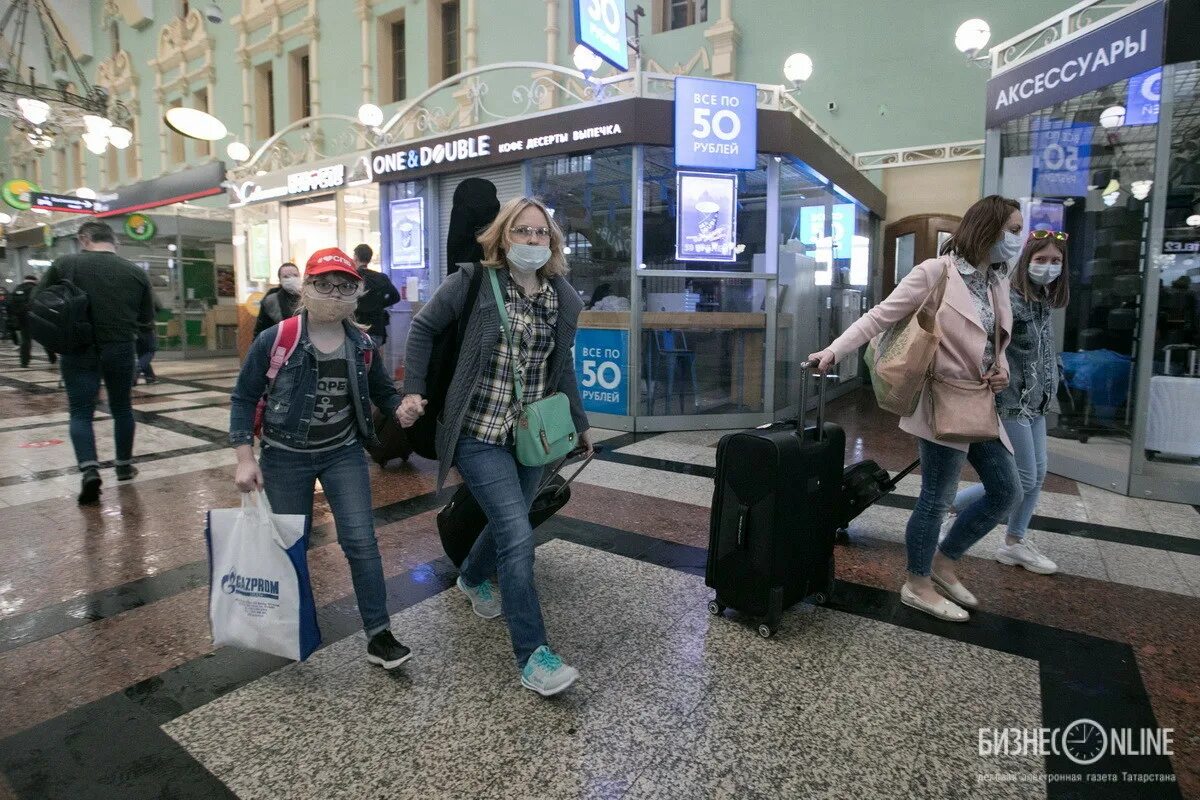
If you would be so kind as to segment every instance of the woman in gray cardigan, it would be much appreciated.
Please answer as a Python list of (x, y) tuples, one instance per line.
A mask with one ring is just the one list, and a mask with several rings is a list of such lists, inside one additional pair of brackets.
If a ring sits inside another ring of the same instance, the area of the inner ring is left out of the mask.
[[(487, 620), (505, 614), (523, 686), (546, 697), (569, 688), (579, 675), (549, 648), (533, 575), (534, 545), (528, 514), (542, 477), (542, 467), (525, 467), (515, 458), (513, 432), (519, 410), (513, 396), (513, 370), (524, 380), (524, 404), (532, 403), (559, 391), (567, 396), (581, 446), (589, 452), (588, 423), (581, 404), (571, 354), (582, 301), (567, 280), (562, 233), (540, 200), (520, 197), (505, 203), (492, 223), (477, 237), (484, 250), (484, 262), (452, 273), (414, 319), (407, 344), (405, 395), (400, 412), (401, 425), (409, 427), (424, 413), (427, 374), (433, 340), (462, 315), (474, 269), (495, 269), (502, 287), (516, 352), (502, 332), (496, 298), (488, 285), (481, 286), (460, 347), (458, 361), (437, 427), (436, 446), (440, 461), (439, 490), (453, 463), (490, 521), (463, 564), (456, 586), (470, 599), (474, 612)], [(498, 573), (501, 594), (498, 598), (489, 577)]]

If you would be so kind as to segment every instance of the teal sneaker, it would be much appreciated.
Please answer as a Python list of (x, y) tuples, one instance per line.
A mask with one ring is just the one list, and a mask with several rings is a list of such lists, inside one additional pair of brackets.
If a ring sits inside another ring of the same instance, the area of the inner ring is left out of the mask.
[(522, 671), (521, 683), (524, 687), (545, 697), (556, 695), (571, 686), (579, 677), (578, 670), (567, 665), (548, 646), (544, 645), (534, 651)]
[(471, 601), (474, 613), (484, 619), (492, 619), (501, 615), (501, 603), (492, 586), (491, 581), (487, 580), (475, 587), (469, 587), (460, 576), (457, 580), (456, 585)]

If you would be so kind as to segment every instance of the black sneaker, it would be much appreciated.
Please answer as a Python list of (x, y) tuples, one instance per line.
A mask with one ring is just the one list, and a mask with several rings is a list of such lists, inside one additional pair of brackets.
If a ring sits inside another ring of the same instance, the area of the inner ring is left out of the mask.
[(78, 497), (78, 505), (93, 505), (98, 503), (101, 492), (102, 481), (98, 471), (92, 470), (88, 470), (83, 475), (81, 486), (81, 491)]
[(125, 481), (130, 480), (137, 476), (138, 470), (135, 465), (130, 464), (128, 465), (116, 465), (116, 475), (119, 481)]
[(395, 669), (411, 658), (412, 654), (410, 649), (398, 642), (390, 630), (383, 630), (369, 640), (367, 660), (388, 670)]

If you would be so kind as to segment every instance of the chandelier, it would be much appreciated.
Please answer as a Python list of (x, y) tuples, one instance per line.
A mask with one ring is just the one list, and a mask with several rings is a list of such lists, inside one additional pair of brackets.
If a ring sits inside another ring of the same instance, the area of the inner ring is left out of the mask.
[[(14, 129), (23, 134), (32, 147), (43, 151), (53, 147), (57, 138), (66, 133), (81, 132), (81, 138), (89, 151), (97, 155), (103, 154), (109, 145), (124, 150), (132, 141), (132, 115), (123, 104), (111, 98), (103, 87), (93, 86), (73, 55), (45, 0), (12, 0), (0, 20), (0, 39), (8, 43), (7, 51), (0, 52), (0, 116), (11, 118)], [(26, 63), (26, 45), (33, 54), (38, 37), (35, 28), (40, 28), (40, 37), (51, 73), (49, 83), (39, 82), (35, 66)]]

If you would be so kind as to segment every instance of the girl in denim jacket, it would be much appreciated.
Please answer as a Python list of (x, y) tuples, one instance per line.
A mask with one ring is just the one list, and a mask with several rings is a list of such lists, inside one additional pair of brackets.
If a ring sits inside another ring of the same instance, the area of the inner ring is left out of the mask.
[[(997, 549), (995, 556), (1001, 563), (1020, 566), (1037, 574), (1053, 574), (1059, 567), (1037, 549), (1028, 536), (1028, 528), (1038, 501), (1047, 470), (1047, 437), (1046, 414), (1057, 388), (1060, 374), (1051, 315), (1052, 310), (1065, 307), (1069, 300), (1069, 278), (1067, 272), (1067, 233), (1059, 231), (1036, 230), (1032, 232), (1020, 256), (1011, 281), (1011, 302), (1013, 314), (1013, 336), (1007, 350), (1010, 373), (1010, 383), (996, 398), (998, 411), (1012, 444), (1024, 497), (1010, 514), (1005, 542)], [(954, 507), (962, 509), (983, 495), (983, 486), (975, 485), (962, 490), (955, 499)]]

